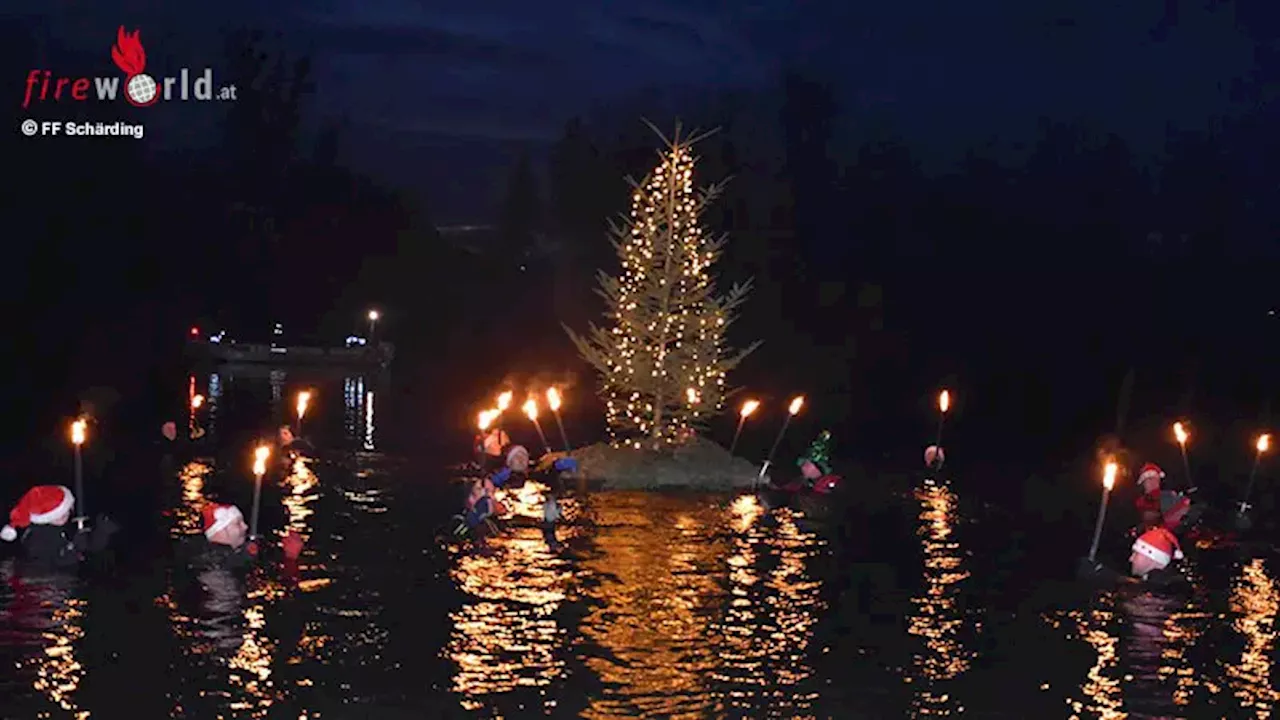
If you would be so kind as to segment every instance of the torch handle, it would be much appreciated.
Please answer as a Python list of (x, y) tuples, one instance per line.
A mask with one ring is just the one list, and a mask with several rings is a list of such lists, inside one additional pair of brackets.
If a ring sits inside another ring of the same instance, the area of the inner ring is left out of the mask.
[(771, 463), (789, 425), (792, 415), (788, 414), (785, 419), (783, 424), (772, 445), (765, 461), (766, 467)]
[(1107, 509), (1110, 491), (1105, 489), (1101, 502), (1089, 553), (1089, 558), (1090, 562), (1095, 562)]
[(555, 419), (566, 453), (570, 453), (572, 451), (560, 417), (558, 411), (553, 411), (553, 415)]
[(537, 432), (546, 452), (548, 453), (552, 452), (548, 442), (542, 429), (539, 422), (535, 420), (534, 422)]
[(735, 449), (745, 422), (745, 416), (742, 416), (737, 424), (729, 450), (730, 455), (732, 455)]
[(941, 413), (939, 419), (935, 439), (934, 446), (941, 448), (941, 440), (946, 416), (945, 413)]
[(760, 485), (762, 485), (764, 481), (764, 477), (771, 464), (770, 460), (766, 460), (762, 465), (760, 470), (754, 482), (753, 490), (758, 489)]
[(74, 475), (77, 516), (81, 518), (86, 517), (85, 512), (85, 501), (83, 487), (83, 466), (81, 446), (78, 443), (74, 448)]
[(258, 537), (258, 526), (260, 507), (262, 480), (262, 474), (255, 474), (255, 487), (251, 512), (250, 535), (253, 538)]
[(1255, 458), (1241, 503), (1241, 513), (1243, 513), (1250, 495), (1253, 486), (1256, 479), (1258, 469), (1262, 453), (1258, 453)]

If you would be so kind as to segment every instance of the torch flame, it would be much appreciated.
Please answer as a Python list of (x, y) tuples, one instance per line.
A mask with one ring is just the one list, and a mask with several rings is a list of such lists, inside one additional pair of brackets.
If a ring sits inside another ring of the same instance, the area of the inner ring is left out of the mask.
[(202, 406), (205, 400), (204, 396), (197, 394), (191, 398), (191, 406), (193, 410), (198, 409)]
[(523, 406), (523, 410), (530, 420), (536, 420), (538, 413), (538, 409), (536, 401), (533, 397), (529, 397)]
[(558, 410), (561, 406), (561, 399), (560, 395), (555, 387), (551, 387), (546, 391), (546, 395), (549, 406), (553, 412)]
[(513, 391), (505, 391), (498, 396), (497, 404), (499, 412), (503, 412), (509, 408), (513, 398)]
[(950, 404), (950, 396), (949, 391), (944, 390), (939, 394), (938, 405), (941, 412), (945, 413), (949, 410)]
[(368, 319), (371, 321), (377, 321), (380, 316), (379, 312), (376, 310), (370, 310), (368, 313)]
[(798, 414), (803, 405), (805, 400), (803, 396), (798, 396), (792, 400), (789, 407), (789, 413), (793, 416)]
[(1259, 436), (1256, 444), (1257, 452), (1260, 454), (1268, 451), (1270, 443), (1270, 434), (1263, 434)]
[(1103, 484), (1105, 489), (1109, 491), (1113, 489), (1118, 471), (1117, 463), (1110, 461), (1106, 465), (1104, 471)]
[(756, 411), (760, 404), (757, 400), (752, 399), (744, 402), (740, 413), (742, 418), (748, 417)]
[(254, 475), (261, 476), (266, 472), (266, 462), (270, 454), (270, 448), (266, 446), (259, 446), (255, 451), (255, 459), (253, 469)]
[(298, 394), (296, 406), (297, 416), (301, 420), (305, 414), (312, 394), (308, 391), (303, 391)]
[(497, 414), (496, 410), (489, 409), (482, 411), (478, 414), (478, 427), (482, 432), (488, 429), (495, 418)]
[(1185, 445), (1190, 435), (1181, 422), (1176, 422), (1173, 427), (1174, 432), (1177, 442), (1181, 445)]
[(71, 426), (71, 437), (73, 444), (79, 446), (85, 442), (86, 436), (87, 422), (83, 419), (76, 419)]

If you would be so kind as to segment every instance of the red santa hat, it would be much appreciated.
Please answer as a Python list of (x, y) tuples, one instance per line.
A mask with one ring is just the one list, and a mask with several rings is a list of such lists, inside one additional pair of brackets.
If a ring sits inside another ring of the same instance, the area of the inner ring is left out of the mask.
[(225, 529), (237, 520), (243, 520), (243, 516), (240, 510), (234, 505), (210, 504), (203, 507), (204, 532), (207, 538), (211, 538), (219, 532)]
[(1139, 483), (1144, 483), (1149, 479), (1154, 479), (1159, 480), (1165, 478), (1165, 473), (1158, 465), (1149, 462), (1142, 466), (1138, 478)]
[(1154, 561), (1162, 569), (1168, 566), (1173, 559), (1180, 559), (1184, 557), (1176, 537), (1170, 531), (1163, 527), (1156, 527), (1144, 533), (1136, 540), (1132, 548), (1133, 552), (1140, 554)]
[(66, 486), (55, 485), (43, 485), (34, 487), (27, 491), (10, 512), (9, 523), (0, 530), (0, 540), (11, 542), (17, 539), (19, 529), (32, 525), (45, 525), (70, 512), (76, 502), (72, 493)]

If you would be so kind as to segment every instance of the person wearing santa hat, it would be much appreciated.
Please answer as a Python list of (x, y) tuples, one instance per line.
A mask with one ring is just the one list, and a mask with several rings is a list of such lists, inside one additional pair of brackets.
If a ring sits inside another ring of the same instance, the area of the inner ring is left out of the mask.
[(1160, 508), (1161, 481), (1165, 476), (1164, 471), (1156, 464), (1148, 462), (1141, 467), (1136, 481), (1142, 492), (1135, 501), (1135, 506), (1143, 518), (1143, 526), (1148, 527), (1162, 523)]
[[(201, 550), (195, 554), (194, 564), (206, 568), (233, 569), (249, 565), (258, 554), (257, 544), (248, 537), (249, 529), (239, 508), (231, 504), (209, 503), (202, 510), (204, 531), (202, 537), (196, 536)], [(287, 561), (296, 560), (302, 549), (303, 539), (294, 533), (287, 533), (282, 540), (282, 548)]]
[(1133, 544), (1130, 560), (1132, 574), (1144, 580), (1153, 572), (1165, 570), (1173, 560), (1180, 560), (1184, 558), (1180, 545), (1175, 535), (1162, 525), (1157, 525), (1143, 533)]
[(0, 531), (0, 540), (8, 542), (20, 541), (26, 559), (40, 565), (63, 568), (76, 566), (83, 558), (83, 552), (88, 549), (91, 538), (88, 534), (72, 532), (67, 526), (75, 507), (75, 498), (68, 488), (58, 485), (43, 485), (30, 488), (10, 511), (8, 523)]
[(1145, 463), (1139, 472), (1138, 481), (1143, 493), (1135, 500), (1135, 506), (1141, 515), (1143, 528), (1159, 525), (1176, 532), (1192, 509), (1190, 499), (1181, 493), (1161, 487), (1166, 473), (1155, 463)]

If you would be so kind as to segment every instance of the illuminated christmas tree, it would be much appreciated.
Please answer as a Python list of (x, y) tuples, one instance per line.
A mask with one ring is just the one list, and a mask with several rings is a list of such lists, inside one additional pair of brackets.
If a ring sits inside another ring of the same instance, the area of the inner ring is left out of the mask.
[(701, 212), (721, 194), (721, 184), (695, 190), (693, 176), (696, 160), (691, 147), (706, 135), (681, 139), (679, 125), (671, 141), (650, 125), (665, 144), (658, 167), (641, 183), (634, 182), (631, 214), (623, 223), (611, 225), (612, 242), (619, 255), (621, 272), (618, 278), (599, 272), (600, 293), (606, 300), (607, 329), (592, 325), (586, 338), (568, 331), (583, 358), (599, 372), (609, 428), (615, 442), (657, 448), (686, 440), (722, 409), (726, 394), (726, 376), (758, 343), (738, 353), (727, 347), (725, 334), (738, 308), (746, 299), (751, 283), (735, 284), (726, 295), (718, 295), (710, 271), (725, 245), (725, 238), (708, 235), (700, 225)]

